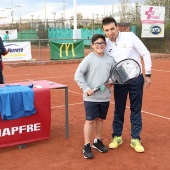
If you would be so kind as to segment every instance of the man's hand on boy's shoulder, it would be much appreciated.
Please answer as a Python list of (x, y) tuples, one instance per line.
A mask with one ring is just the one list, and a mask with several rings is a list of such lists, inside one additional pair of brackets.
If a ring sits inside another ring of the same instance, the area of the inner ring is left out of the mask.
[(114, 84), (112, 80), (109, 80), (107, 84), (104, 85), (108, 88), (111, 88), (113, 85)]
[(4, 56), (8, 54), (9, 50), (9, 49), (4, 51), (6, 52), (3, 54)]

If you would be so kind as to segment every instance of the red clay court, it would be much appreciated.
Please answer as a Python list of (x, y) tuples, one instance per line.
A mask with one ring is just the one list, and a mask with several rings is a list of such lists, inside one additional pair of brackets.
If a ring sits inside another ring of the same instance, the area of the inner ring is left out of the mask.
[[(51, 135), (49, 140), (45, 140), (29, 143), (25, 149), (18, 149), (18, 146), (12, 146), (0, 148), (0, 153), (1, 157), (0, 162), (0, 170), (6, 170), (10, 169), (15, 170), (62, 170), (66, 169), (73, 170), (83, 170), (87, 169), (94, 170), (100, 170), (104, 169), (109, 170), (130, 170), (134, 169), (143, 170), (166, 170), (170, 169), (170, 159), (169, 155), (170, 151), (170, 117), (169, 113), (170, 109), (170, 58), (153, 58), (152, 77), (152, 84), (150, 88), (144, 90), (144, 95), (142, 111), (143, 123), (143, 129), (141, 135), (142, 142), (145, 148), (145, 153), (136, 153), (130, 146), (130, 118), (129, 101), (127, 104), (123, 134), (123, 139), (124, 143), (117, 149), (111, 150), (107, 153), (100, 153), (93, 149), (94, 159), (90, 160), (84, 159), (82, 152), (82, 148), (84, 143), (83, 134), (83, 128), (85, 117), (81, 91), (73, 79), (75, 71), (79, 63), (62, 64), (23, 66), (17, 67), (13, 67), (9, 65), (5, 65), (4, 74), (6, 83), (36, 80), (47, 80), (59, 83), (69, 85), (69, 138), (66, 140), (65, 133), (65, 121), (64, 98), (64, 90), (51, 90), (51, 112), (52, 116), (51, 129)], [(104, 122), (103, 139), (104, 143), (107, 147), (111, 139), (112, 129), (112, 124), (114, 104), (112, 96), (112, 98), (107, 118)]]

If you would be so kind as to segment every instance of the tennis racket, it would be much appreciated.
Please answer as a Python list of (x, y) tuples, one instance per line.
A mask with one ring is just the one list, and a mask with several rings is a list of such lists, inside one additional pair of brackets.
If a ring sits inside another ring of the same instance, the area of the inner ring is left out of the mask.
[(128, 59), (121, 60), (120, 62), (116, 63), (112, 70), (111, 71), (109, 76), (106, 82), (93, 89), (94, 92), (99, 90), (104, 91), (106, 85), (113, 84), (121, 84), (121, 85), (130, 83), (134, 81), (141, 73), (141, 68), (139, 64), (136, 60), (128, 58)]

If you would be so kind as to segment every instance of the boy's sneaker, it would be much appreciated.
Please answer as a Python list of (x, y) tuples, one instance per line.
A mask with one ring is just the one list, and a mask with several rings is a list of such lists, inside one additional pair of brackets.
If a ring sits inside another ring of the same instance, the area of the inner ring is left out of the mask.
[(114, 136), (114, 137), (109, 145), (109, 148), (112, 149), (119, 148), (117, 147), (123, 143), (122, 136)]
[(130, 146), (135, 149), (136, 152), (144, 152), (144, 148), (141, 144), (141, 141), (138, 139), (131, 139), (131, 141)]
[(83, 151), (84, 158), (91, 159), (93, 158), (93, 156), (91, 148), (90, 143), (89, 143), (85, 145), (84, 144)]
[(106, 153), (104, 152), (108, 152), (108, 150), (104, 145), (102, 142), (103, 141), (99, 139), (98, 138), (96, 143), (93, 143), (92, 147), (96, 149), (101, 152)]

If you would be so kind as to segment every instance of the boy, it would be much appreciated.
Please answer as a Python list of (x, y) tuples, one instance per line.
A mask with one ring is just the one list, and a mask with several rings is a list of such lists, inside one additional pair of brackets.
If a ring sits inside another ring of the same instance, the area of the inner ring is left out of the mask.
[(94, 92), (93, 89), (106, 82), (110, 74), (110, 70), (112, 69), (114, 65), (114, 61), (112, 57), (104, 54), (105, 46), (106, 48), (106, 43), (105, 36), (101, 34), (95, 34), (92, 38), (92, 42), (91, 47), (93, 48), (93, 52), (92, 52), (85, 57), (79, 65), (76, 71), (74, 78), (78, 85), (83, 91), (83, 97), (86, 116), (86, 120), (84, 124), (84, 137), (85, 143), (83, 149), (84, 158), (90, 159), (94, 157), (93, 156), (90, 143), (92, 134), (94, 127), (95, 133), (95, 138), (92, 147), (104, 153), (108, 151), (108, 150), (104, 145), (102, 142), (102, 138), (103, 120), (106, 119), (107, 113), (109, 106), (111, 94), (110, 88), (109, 90), (110, 85), (107, 85), (102, 91), (100, 90)]

